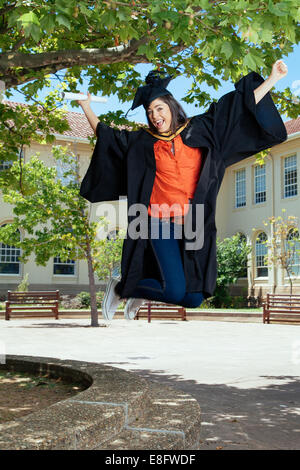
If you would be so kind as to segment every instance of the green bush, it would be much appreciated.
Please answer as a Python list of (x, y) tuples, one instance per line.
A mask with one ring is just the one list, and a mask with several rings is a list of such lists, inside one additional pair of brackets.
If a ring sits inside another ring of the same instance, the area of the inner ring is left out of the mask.
[(76, 299), (77, 297), (80, 301), (80, 308), (86, 308), (90, 307), (90, 293), (88, 292), (83, 291), (78, 294), (77, 293)]
[(248, 304), (247, 303), (247, 297), (245, 296), (231, 296), (224, 291), (223, 290), (223, 295), (216, 295), (210, 298), (205, 300), (201, 305), (201, 308), (205, 309), (214, 308), (233, 308), (235, 309), (246, 308)]
[(241, 308), (246, 308), (247, 306), (247, 298), (246, 298), (242, 296), (235, 296), (231, 298), (232, 302), (232, 308), (240, 309)]

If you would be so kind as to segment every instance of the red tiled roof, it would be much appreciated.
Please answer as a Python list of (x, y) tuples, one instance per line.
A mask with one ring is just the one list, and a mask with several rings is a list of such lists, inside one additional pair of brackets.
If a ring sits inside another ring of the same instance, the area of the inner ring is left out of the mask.
[[(67, 112), (67, 119), (71, 128), (65, 132), (61, 135), (81, 138), (85, 138), (95, 135), (87, 119), (83, 113), (73, 112)], [(3, 100), (3, 103), (10, 105), (13, 109), (17, 105), (26, 106), (26, 103), (21, 103), (7, 100)]]
[(300, 132), (300, 117), (296, 118), (298, 119), (295, 119), (287, 121), (284, 123), (287, 130), (288, 135), (293, 134), (297, 132)]
[[(65, 131), (62, 135), (80, 138), (86, 138), (90, 136), (94, 135), (92, 128), (89, 124), (87, 119), (83, 113), (73, 112), (67, 112), (67, 118), (70, 126), (70, 130)], [(288, 135), (290, 135), (300, 131), (300, 117), (287, 121), (284, 123), (286, 127)], [(3, 102), (13, 107), (20, 104), (26, 106), (26, 104), (5, 100)]]

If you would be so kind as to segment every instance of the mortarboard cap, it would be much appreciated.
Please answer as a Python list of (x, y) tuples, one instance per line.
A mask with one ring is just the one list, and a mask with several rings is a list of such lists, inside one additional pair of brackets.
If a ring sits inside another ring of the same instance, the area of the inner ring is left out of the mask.
[(160, 74), (164, 73), (157, 70), (152, 70), (147, 76), (145, 80), (146, 85), (138, 88), (135, 96), (133, 102), (131, 109), (133, 110), (141, 105), (146, 109), (153, 100), (161, 96), (166, 95), (172, 95), (166, 88), (169, 83), (173, 77), (172, 76), (168, 76), (161, 78)]

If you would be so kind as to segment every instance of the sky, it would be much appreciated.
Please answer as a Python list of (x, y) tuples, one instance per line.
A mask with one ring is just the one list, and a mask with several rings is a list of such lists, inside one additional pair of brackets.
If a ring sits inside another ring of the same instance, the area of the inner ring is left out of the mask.
[[(283, 91), (286, 87), (290, 87), (295, 95), (300, 96), (300, 72), (299, 68), (300, 58), (300, 44), (294, 47), (294, 52), (282, 58), (288, 67), (288, 72), (287, 76), (277, 82), (273, 90)], [(181, 100), (189, 90), (192, 80), (182, 76), (180, 76), (170, 82), (168, 89), (181, 104), (189, 117), (204, 112), (206, 109), (197, 107), (193, 104), (187, 104)], [(115, 95), (109, 95), (107, 103), (91, 103), (91, 106), (96, 115), (104, 114), (109, 111), (115, 111), (120, 109), (126, 113), (131, 106), (131, 102), (121, 103)], [(224, 94), (234, 90), (234, 83), (221, 81), (222, 85), (217, 91), (210, 87), (204, 85), (203, 90), (209, 92), (213, 98), (219, 99)], [(129, 113), (127, 118), (133, 121), (143, 123), (147, 123), (144, 109), (141, 105), (141, 107)], [(143, 64), (135, 66), (136, 70), (140, 72), (144, 79), (148, 73), (153, 67), (151, 64)], [(24, 102), (23, 95), (15, 91), (10, 99), (13, 101)], [(71, 107), (70, 101), (66, 101), (68, 110), (75, 112), (82, 112), (81, 107)], [(85, 94), (88, 90), (88, 82), (86, 79), (80, 90)], [(289, 120), (287, 116), (281, 115), (284, 121)], [(57, 78), (53, 82), (53, 87), (57, 86)], [(44, 96), (42, 92), (40, 96)]]

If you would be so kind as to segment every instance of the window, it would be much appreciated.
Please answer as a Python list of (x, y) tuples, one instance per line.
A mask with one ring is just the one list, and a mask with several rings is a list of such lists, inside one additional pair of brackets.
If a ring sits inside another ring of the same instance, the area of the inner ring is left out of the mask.
[(268, 251), (267, 246), (265, 243), (267, 240), (267, 235), (263, 232), (261, 232), (258, 236), (256, 240), (255, 247), (256, 267), (257, 277), (267, 277), (268, 275), (268, 268), (265, 264), (265, 258), (267, 254)]
[(286, 251), (288, 260), (288, 264), (292, 275), (296, 276), (300, 276), (300, 247), (299, 230), (293, 228), (289, 230), (286, 241)]
[[(12, 274), (16, 275), (20, 274), (20, 264), (19, 257), (21, 253), (21, 250), (13, 245), (10, 245), (2, 243), (0, 245), (0, 274)], [(20, 237), (20, 233), (18, 230), (18, 234)]]
[(296, 154), (288, 157), (287, 156), (284, 160), (284, 197), (286, 198), (294, 196), (298, 195), (297, 194), (297, 158)]
[(266, 167), (264, 163), (263, 165), (259, 166), (255, 166), (254, 171), (254, 191), (255, 195), (254, 200), (255, 200), (255, 204), (258, 204), (266, 201)]
[(235, 174), (235, 207), (238, 208), (246, 206), (246, 173), (245, 169), (244, 169), (237, 171)]
[[(14, 162), (16, 160), (7, 160), (5, 161), (0, 161), (0, 171), (6, 170), (10, 168)], [(25, 154), (24, 156), (24, 151), (22, 148), (21, 153), (21, 157), (24, 161)], [(18, 159), (20, 157), (19, 153), (18, 155)]]
[(1, 161), (0, 164), (0, 171), (2, 171), (8, 169), (12, 166), (13, 162), (13, 160), (8, 160), (6, 161)]
[(75, 260), (68, 260), (62, 261), (59, 256), (55, 256), (57, 257), (54, 257), (54, 269), (53, 274), (60, 275), (74, 275), (75, 273)]
[(75, 160), (70, 166), (70, 163), (63, 162), (62, 160), (58, 160), (56, 164), (57, 175), (57, 179), (61, 181), (64, 186), (67, 186), (68, 184), (76, 182), (76, 175), (75, 177), (76, 171), (76, 164)]

